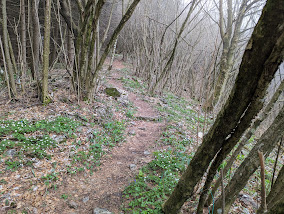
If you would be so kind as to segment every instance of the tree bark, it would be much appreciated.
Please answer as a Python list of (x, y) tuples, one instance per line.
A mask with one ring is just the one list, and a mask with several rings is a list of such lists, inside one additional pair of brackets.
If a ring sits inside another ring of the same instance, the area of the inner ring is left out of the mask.
[(22, 57), (21, 68), (21, 84), (23, 92), (25, 92), (25, 82), (27, 67), (27, 53), (26, 36), (26, 13), (25, 6), (26, 8), (25, 0), (21, 0), (21, 12), (20, 10), (21, 16), (21, 53)]
[(51, 14), (51, 1), (53, 0), (46, 0), (45, 11), (45, 22), (44, 27), (45, 25), (44, 36), (44, 41), (43, 60), (43, 70), (42, 89), (42, 101), (44, 104), (48, 104), (50, 102), (50, 98), (48, 94), (48, 80), (49, 64), (50, 44), (50, 38)]
[[(244, 146), (245, 146), (247, 142), (255, 132), (257, 128), (267, 117), (273, 106), (277, 101), (281, 93), (283, 92), (284, 88), (284, 81), (282, 81), (271, 99), (265, 108), (255, 120), (252, 125), (243, 137), (240, 142), (238, 147), (237, 148), (233, 153), (226, 165), (224, 169), (224, 174), (226, 174), (233, 164), (237, 156), (241, 151)], [(221, 178), (218, 178), (213, 188), (212, 189), (211, 194), (214, 196), (217, 190), (221, 183)], [(207, 207), (212, 204), (212, 197), (208, 197), (207, 202), (205, 203)], [(210, 185), (209, 183), (208, 188)]]
[[(260, 165), (258, 157), (258, 151), (263, 151), (265, 158), (267, 158), (272, 151), (283, 135), (284, 123), (284, 106), (282, 108), (270, 127), (267, 129), (250, 152), (249, 154), (236, 171), (233, 177), (228, 184), (225, 189), (226, 199), (226, 205), (225, 209), (226, 213), (228, 213), (231, 205), (237, 197), (239, 192), (243, 189), (250, 177), (257, 169)], [(217, 214), (219, 209), (221, 209), (222, 205), (222, 199), (218, 198), (215, 204), (214, 209), (214, 214)]]
[(9, 47), (8, 33), (7, 20), (7, 15), (6, 0), (2, 0), (2, 14), (3, 18), (2, 22), (3, 30), (3, 43), (5, 54), (5, 55), (7, 66), (9, 77), (10, 84), (13, 96), (17, 97), (17, 93), (15, 81), (14, 76), (14, 71), (13, 66), (11, 61), (11, 57)]
[(38, 78), (39, 69), (40, 57), (40, 41), (41, 37), (40, 30), (38, 12), (38, 0), (32, 0), (32, 21), (33, 25), (32, 32), (32, 53), (33, 57), (32, 64), (32, 70), (33, 78), (36, 79)]
[(231, 151), (239, 140), (244, 131), (249, 127), (252, 120), (257, 114), (263, 106), (263, 99), (269, 84), (283, 59), (283, 51), (284, 47), (283, 30), (284, 10), (282, 0), (268, 0), (258, 23), (255, 28), (251, 38), (246, 48), (235, 84), (227, 101), (223, 108), (219, 113), (214, 123), (207, 134), (204, 137), (202, 145), (198, 149), (186, 170), (181, 177), (172, 194), (163, 206), (164, 213), (177, 213), (185, 201), (193, 194), (194, 188), (201, 179), (214, 157), (222, 148), (227, 153)]
[[(281, 169), (279, 172), (276, 180), (270, 192), (267, 197), (267, 205), (268, 213), (269, 213), (277, 214), (284, 213), (284, 167), (283, 165)], [(257, 214), (261, 214), (264, 213), (264, 210), (261, 206), (257, 212)]]

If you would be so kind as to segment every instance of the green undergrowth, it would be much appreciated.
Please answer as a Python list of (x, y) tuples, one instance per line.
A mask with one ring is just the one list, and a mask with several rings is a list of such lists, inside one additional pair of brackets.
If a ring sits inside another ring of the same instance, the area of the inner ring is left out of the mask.
[(160, 112), (168, 114), (167, 115), (167, 120), (175, 122), (179, 122), (183, 121), (188, 127), (194, 131), (196, 131), (197, 125), (199, 125), (199, 128), (203, 128), (206, 119), (206, 123), (210, 123), (209, 124), (213, 122), (207, 115), (205, 119), (205, 113), (202, 112), (198, 113), (198, 110), (194, 108), (194, 105), (198, 106), (197, 105), (196, 103), (194, 104), (191, 102), (182, 97), (179, 97), (171, 93), (166, 93), (162, 99), (160, 100), (162, 100), (164, 104), (157, 106), (157, 108)]
[(154, 159), (149, 163), (140, 169), (133, 182), (128, 186), (126, 188), (123, 193), (124, 202), (123, 209), (126, 213), (162, 213), (161, 207), (163, 203), (173, 190), (178, 181), (181, 174), (185, 169), (186, 165), (190, 162), (192, 155), (187, 152), (188, 151), (187, 147), (192, 141), (185, 136), (181, 132), (176, 126), (168, 126), (166, 131), (163, 134), (159, 142), (163, 145), (167, 145), (167, 150), (159, 151), (154, 152)]
[(125, 88), (126, 88), (130, 91), (135, 92), (144, 93), (146, 90), (146, 85), (140, 81), (136, 78), (127, 78), (124, 77), (120, 78), (120, 80), (123, 84)]
[[(64, 117), (56, 117), (56, 118), (48, 120), (33, 121), (21, 120), (17, 121), (9, 120), (0, 121), (0, 134), (1, 138), (0, 147), (0, 158), (9, 156), (9, 155), (14, 157), (9, 159), (5, 160), (6, 169), (16, 169), (25, 164), (29, 164), (29, 162), (24, 162), (22, 158), (26, 157), (42, 159), (45, 158), (50, 159), (52, 155), (47, 153), (48, 149), (56, 147), (60, 143), (64, 141), (59, 142), (50, 137), (49, 133), (62, 134), (67, 136), (71, 136), (72, 134), (81, 123), (72, 119)], [(7, 154), (8, 150), (11, 154)]]
[(79, 140), (74, 140), (73, 145), (74, 145), (71, 150), (72, 161), (72, 165), (67, 168), (67, 173), (73, 174), (79, 171), (83, 171), (88, 170), (92, 173), (100, 164), (100, 158), (109, 150), (118, 144), (124, 141), (125, 137), (124, 135), (125, 127), (125, 121), (117, 121), (113, 120), (115, 121), (110, 121), (103, 123), (101, 129), (94, 130), (91, 134), (91, 136), (89, 139), (89, 144), (85, 150), (86, 146), (87, 145)]

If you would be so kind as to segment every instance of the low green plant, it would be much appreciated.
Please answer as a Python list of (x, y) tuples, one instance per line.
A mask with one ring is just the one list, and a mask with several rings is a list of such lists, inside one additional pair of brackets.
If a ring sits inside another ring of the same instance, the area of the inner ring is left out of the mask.
[(71, 167), (68, 170), (69, 173), (74, 174), (77, 172), (83, 171), (86, 169), (90, 170), (91, 174), (95, 169), (96, 167), (100, 165), (100, 161), (101, 157), (105, 154), (104, 148), (111, 148), (124, 140), (124, 135), (125, 125), (124, 121), (109, 121), (102, 124), (102, 129), (97, 130), (92, 133), (93, 137), (90, 140), (90, 145), (87, 150), (82, 150), (81, 141), (74, 141), (72, 145), (76, 145), (75, 149), (71, 151), (75, 153), (72, 158), (72, 163), (73, 165), (77, 163), (83, 164), (83, 167)]
[(58, 178), (58, 173), (54, 172), (47, 174), (46, 175), (41, 177), (41, 179), (45, 184), (47, 187), (48, 188), (52, 188), (52, 186), (55, 190), (57, 188), (56, 181), (58, 181), (59, 177)]
[[(140, 170), (134, 180), (123, 192), (124, 203), (123, 210), (127, 213), (162, 213), (161, 206), (166, 199), (171, 193), (178, 181), (181, 174), (193, 156), (186, 153), (186, 149), (190, 142), (189, 140), (183, 140), (187, 138), (180, 133), (178, 129), (173, 129), (173, 127), (169, 125), (168, 129), (161, 138), (160, 143), (167, 145), (172, 145), (165, 151), (157, 151), (153, 153), (154, 159)], [(172, 138), (169, 142), (166, 137), (168, 135), (172, 136)]]
[(62, 193), (61, 198), (65, 200), (68, 199), (69, 195), (67, 194), (63, 194)]
[(144, 91), (146, 87), (145, 85), (140, 83), (137, 79), (127, 78), (121, 78), (120, 80), (122, 81), (123, 85), (131, 91), (138, 91), (142, 92), (143, 89)]
[[(58, 117), (49, 120), (31, 121), (24, 120), (14, 121), (12, 120), (0, 121), (0, 136), (12, 136), (3, 139), (0, 143), (0, 157), (7, 154), (5, 152), (10, 149), (15, 149), (15, 154), (12, 156), (17, 157), (21, 160), (24, 155), (33, 158), (40, 158), (38, 159), (46, 158), (50, 159), (52, 157), (46, 152), (50, 148), (56, 147), (58, 143), (63, 143), (61, 142), (57, 142), (50, 137), (49, 133), (58, 133), (72, 134), (81, 123), (72, 119), (64, 117)], [(16, 169), (24, 164), (20, 160), (12, 161), (8, 160), (6, 163), (6, 169)], [(31, 135), (36, 132), (41, 133), (35, 136)]]
[(18, 161), (7, 160), (5, 161), (6, 169), (9, 170), (17, 170), (22, 164), (22, 162)]

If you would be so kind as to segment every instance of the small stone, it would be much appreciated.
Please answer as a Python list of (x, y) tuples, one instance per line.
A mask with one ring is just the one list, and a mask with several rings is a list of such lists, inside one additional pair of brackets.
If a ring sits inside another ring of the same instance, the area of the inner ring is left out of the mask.
[(15, 178), (18, 179), (21, 177), (20, 175), (16, 175)]
[(38, 212), (37, 208), (33, 208), (33, 214), (38, 214)]
[(152, 154), (148, 151), (144, 151), (144, 155), (149, 155)]
[(130, 170), (134, 171), (135, 169), (136, 171), (137, 167), (135, 164), (130, 164), (129, 166)]
[(243, 208), (243, 210), (242, 210), (244, 214), (250, 214), (250, 212), (247, 208)]
[(99, 208), (95, 208), (93, 212), (93, 214), (112, 214), (112, 213), (105, 209)]
[(69, 154), (70, 158), (71, 157), (75, 156), (75, 151), (71, 151)]
[(131, 135), (135, 135), (137, 133), (133, 130), (131, 130), (127, 133)]
[(203, 133), (201, 132), (199, 132), (198, 135), (199, 138), (203, 138)]
[(117, 162), (118, 165), (121, 165), (123, 163), (121, 162)]
[(259, 209), (258, 208), (257, 204), (251, 196), (244, 194), (240, 194), (239, 197), (240, 197), (240, 201), (243, 203), (244, 203), (245, 206), (251, 206), (255, 209)]
[[(77, 130), (78, 132), (82, 132), (83, 131), (83, 127), (81, 126), (77, 128)], [(87, 124), (86, 126), (88, 126)]]
[(33, 189), (34, 192), (37, 191), (38, 187), (39, 186), (35, 186)]
[[(69, 207), (73, 209), (77, 209), (78, 206), (76, 202), (72, 201), (69, 201), (68, 204)], [(83, 198), (83, 200), (84, 200), (84, 199)], [(84, 203), (85, 203), (85, 202), (84, 201)]]
[(87, 196), (83, 198), (83, 203), (85, 203), (89, 201), (89, 197)]
[(138, 127), (138, 129), (142, 130), (146, 130), (146, 128), (144, 127)]
[(63, 135), (58, 135), (60, 136), (54, 135), (53, 134), (52, 139), (55, 141), (59, 144), (65, 141), (66, 141), (66, 137)]
[(136, 125), (136, 123), (132, 121), (129, 123), (132, 125)]
[(37, 168), (41, 166), (42, 164), (43, 163), (39, 161), (33, 165), (35, 166), (33, 167)]
[(167, 100), (163, 98), (160, 98), (160, 101), (164, 104), (168, 104)]
[(14, 157), (16, 154), (17, 153), (15, 149), (11, 149), (6, 152), (7, 156)]
[(7, 199), (11, 199), (10, 193), (9, 193), (2, 195), (2, 198)]

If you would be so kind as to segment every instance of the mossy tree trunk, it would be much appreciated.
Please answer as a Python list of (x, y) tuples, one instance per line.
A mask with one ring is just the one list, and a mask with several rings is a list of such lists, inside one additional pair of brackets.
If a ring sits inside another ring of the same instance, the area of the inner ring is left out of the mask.
[(251, 38), (246, 48), (235, 84), (226, 103), (219, 113), (214, 123), (208, 132), (204, 137), (202, 145), (198, 149), (190, 163), (180, 179), (172, 194), (163, 206), (164, 213), (177, 213), (183, 204), (193, 193), (195, 186), (202, 178), (210, 163), (219, 152), (223, 150), (220, 160), (224, 159), (226, 155), (231, 151), (239, 140), (245, 130), (249, 127), (252, 120), (263, 107), (263, 99), (267, 88), (279, 66), (283, 59), (284, 40), (283, 35), (284, 6), (282, 0), (268, 0), (258, 23), (255, 28)]

